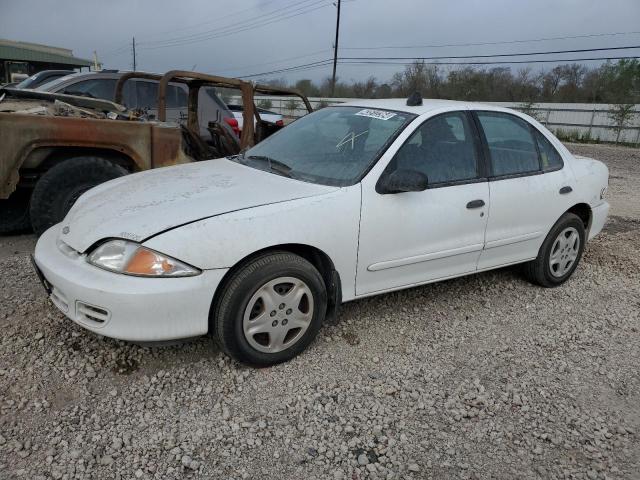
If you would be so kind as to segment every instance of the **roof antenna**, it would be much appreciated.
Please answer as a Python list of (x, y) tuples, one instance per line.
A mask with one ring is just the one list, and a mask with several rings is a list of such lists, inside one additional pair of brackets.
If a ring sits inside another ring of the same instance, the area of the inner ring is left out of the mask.
[(416, 91), (408, 97), (406, 104), (408, 106), (421, 106), (423, 103), (422, 97), (420, 92)]

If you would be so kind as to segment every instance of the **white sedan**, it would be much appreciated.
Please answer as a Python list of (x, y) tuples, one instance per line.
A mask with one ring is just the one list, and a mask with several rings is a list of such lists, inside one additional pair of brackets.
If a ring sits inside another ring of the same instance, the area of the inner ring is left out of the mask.
[(572, 155), (546, 128), (526, 115), (503, 108), (470, 103), (413, 98), (409, 100), (367, 100), (326, 108), (305, 116), (241, 155), (138, 173), (105, 183), (82, 195), (62, 223), (51, 228), (40, 238), (35, 253), (36, 266), (55, 306), (77, 324), (102, 335), (132, 341), (165, 340), (211, 334), (230, 356), (252, 365), (267, 365), (291, 359), (311, 344), (326, 316), (333, 316), (342, 302), (520, 263), (528, 279), (546, 288), (560, 285), (574, 273), (586, 244), (603, 228), (610, 205), (604, 200), (609, 172), (602, 162)]

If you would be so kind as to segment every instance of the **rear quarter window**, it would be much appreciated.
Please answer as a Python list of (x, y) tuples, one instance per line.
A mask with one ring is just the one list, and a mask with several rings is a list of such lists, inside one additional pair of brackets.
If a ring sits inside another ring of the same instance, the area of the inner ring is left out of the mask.
[(544, 171), (548, 171), (560, 169), (563, 167), (563, 161), (561, 156), (548, 139), (540, 132), (536, 130), (535, 135), (539, 150), (542, 168)]

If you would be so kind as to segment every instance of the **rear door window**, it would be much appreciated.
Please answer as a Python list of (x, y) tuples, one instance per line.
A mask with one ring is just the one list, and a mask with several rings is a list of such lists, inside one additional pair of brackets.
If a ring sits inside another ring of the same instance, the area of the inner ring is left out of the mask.
[(540, 165), (535, 141), (532, 134), (532, 130), (528, 123), (516, 116), (499, 112), (485, 112), (479, 111), (477, 115), (488, 145), (490, 156), (491, 171), (493, 176), (501, 176), (533, 173), (540, 170)]

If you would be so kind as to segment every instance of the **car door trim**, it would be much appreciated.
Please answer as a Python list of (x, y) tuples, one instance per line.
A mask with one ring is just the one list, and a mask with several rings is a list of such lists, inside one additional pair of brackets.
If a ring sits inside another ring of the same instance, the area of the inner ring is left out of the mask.
[(481, 251), (483, 247), (483, 243), (479, 243), (454, 249), (446, 250), (390, 260), (374, 263), (367, 267), (367, 270), (373, 272), (404, 266), (440, 259), (473, 252)]
[(486, 243), (484, 249), (486, 250), (490, 249), (504, 246), (517, 243), (533, 240), (542, 236), (543, 232), (538, 231), (506, 238), (490, 241)]
[(458, 278), (505, 267), (512, 265), (517, 265), (527, 261), (532, 261), (537, 257), (532, 257), (522, 260), (518, 260), (469, 271), (461, 274), (447, 275), (419, 282), (413, 282), (393, 287), (375, 290), (362, 294), (357, 294), (350, 300), (355, 300), (375, 296), (380, 294), (392, 292), (434, 283), (437, 283), (445, 280)]

